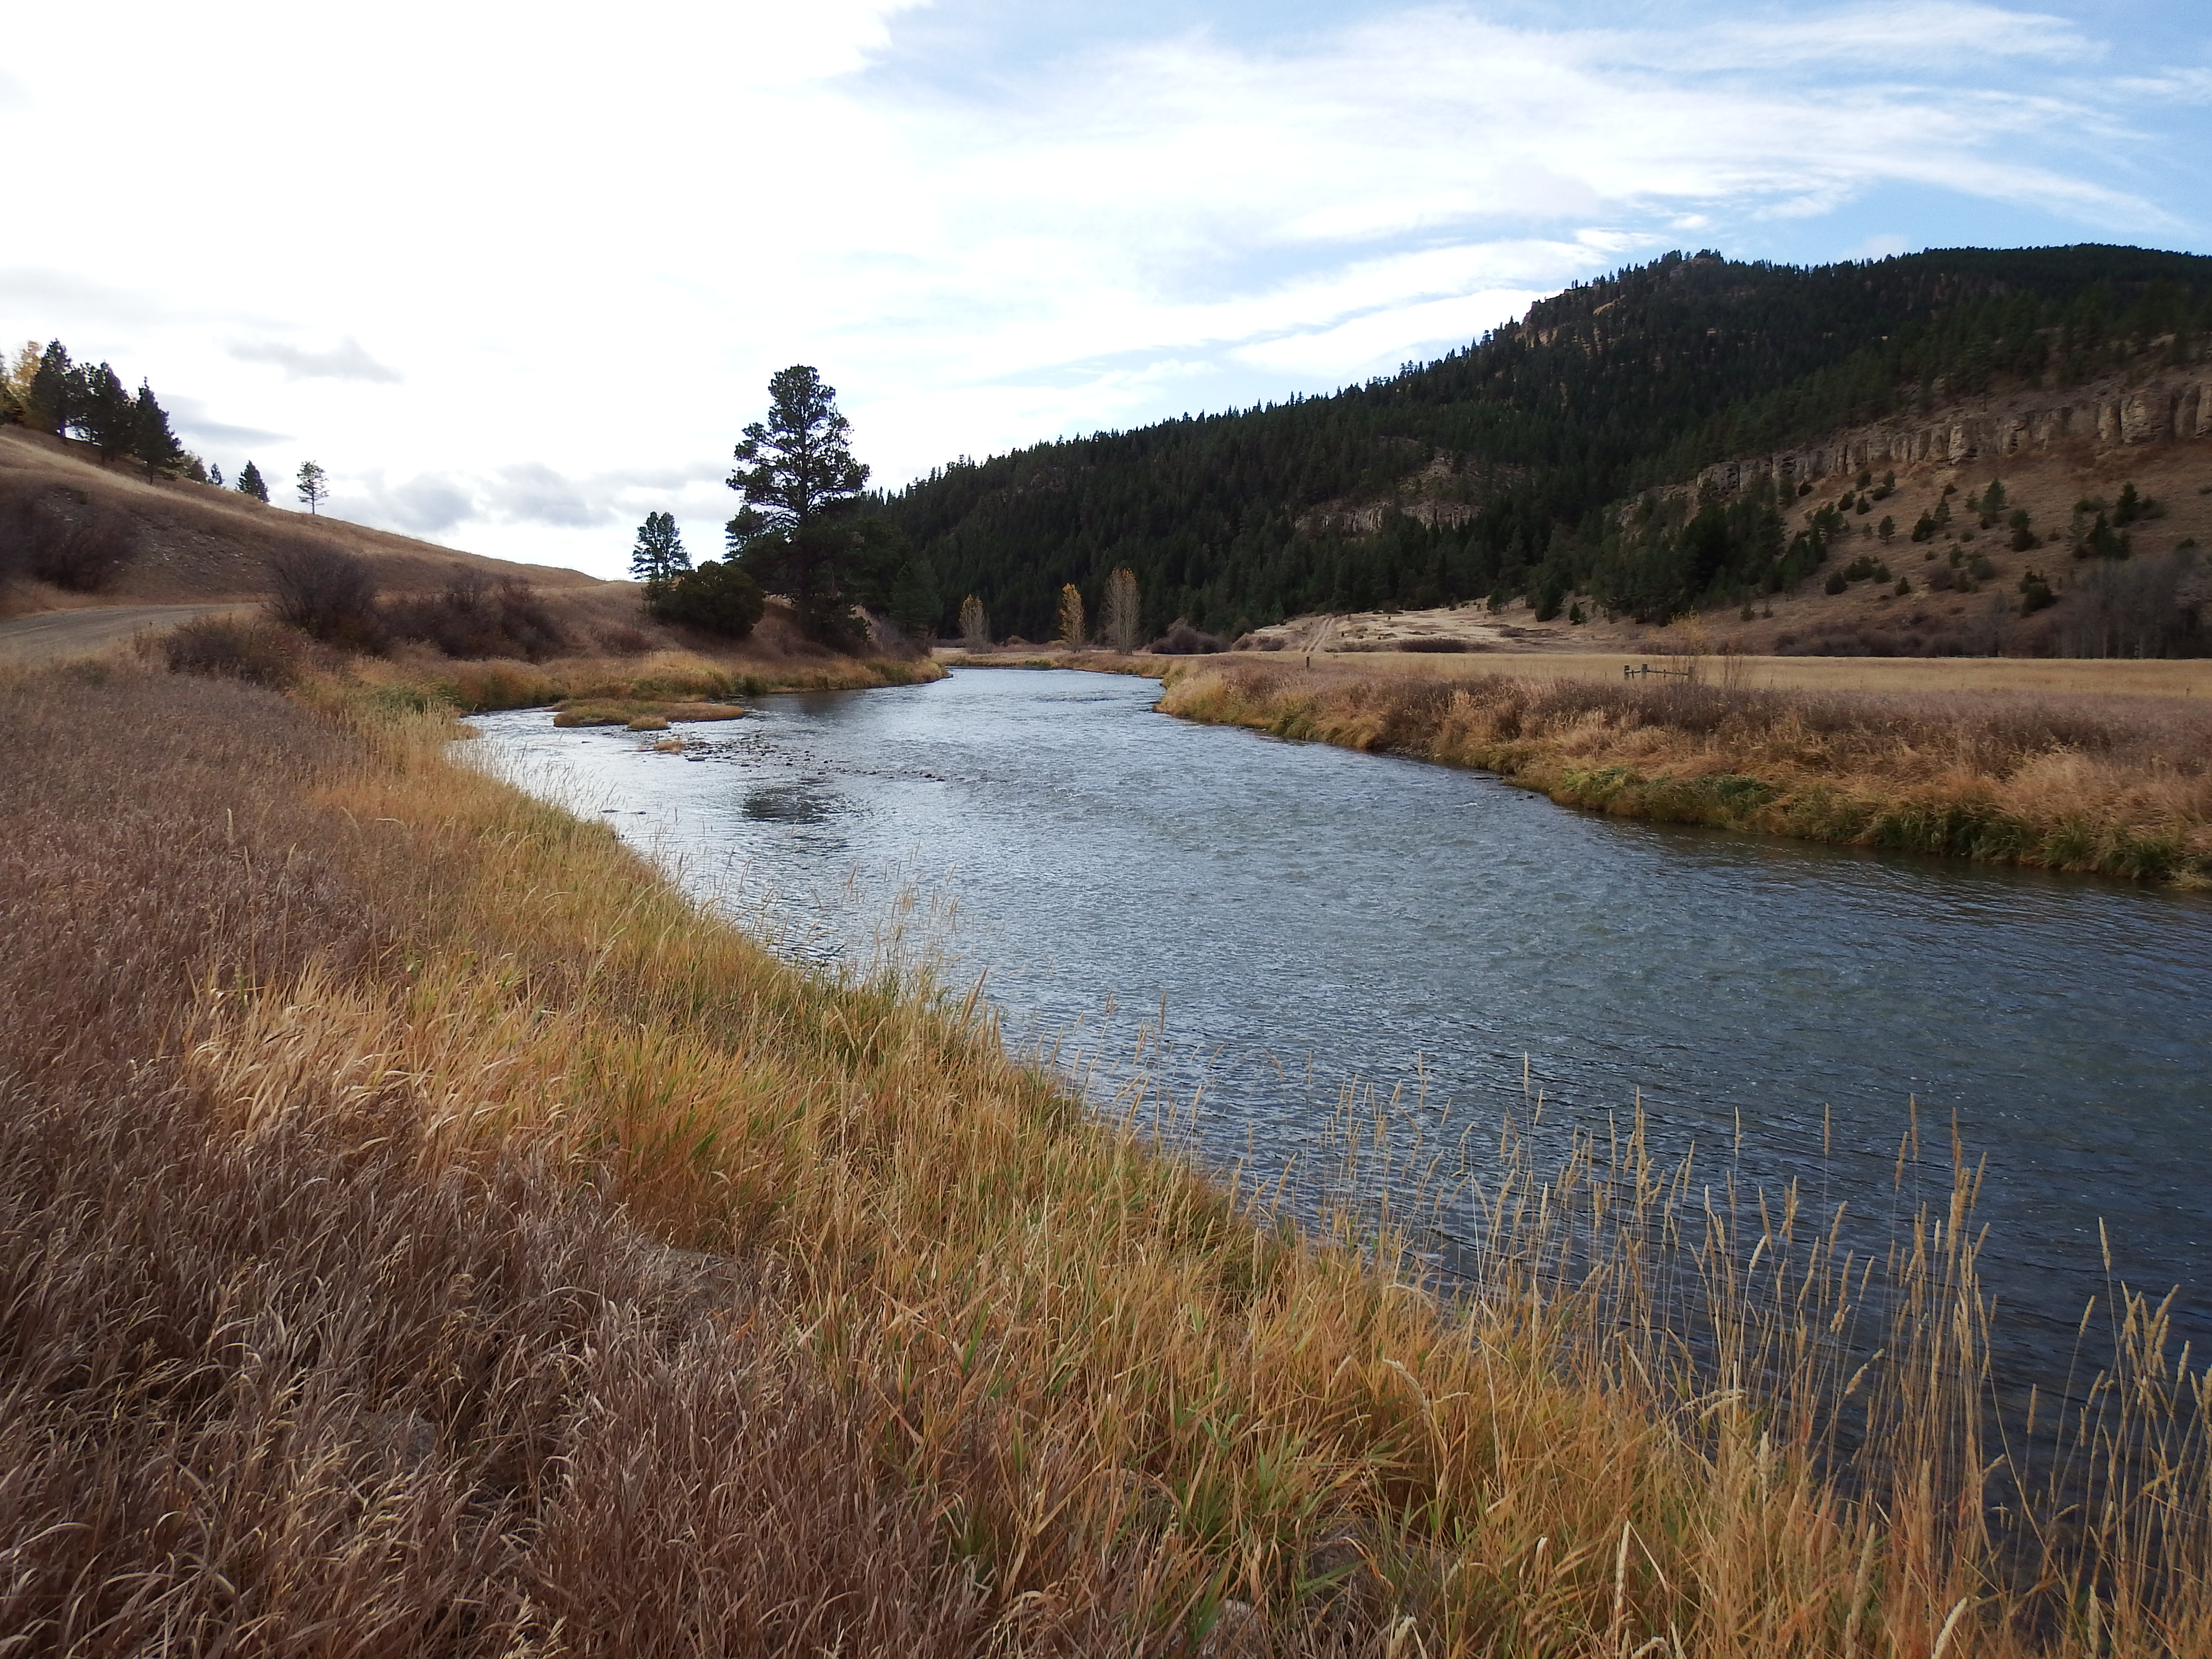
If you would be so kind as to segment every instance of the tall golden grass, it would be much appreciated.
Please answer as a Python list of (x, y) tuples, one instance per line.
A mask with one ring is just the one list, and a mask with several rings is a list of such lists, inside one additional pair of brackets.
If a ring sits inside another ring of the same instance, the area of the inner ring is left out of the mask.
[(825, 653), (806, 659), (723, 660), (688, 651), (662, 650), (639, 655), (589, 655), (532, 663), (517, 660), (423, 658), (356, 659), (346, 678), (388, 706), (423, 709), (440, 702), (468, 713), (535, 707), (579, 699), (666, 701), (690, 698), (730, 698), (781, 691), (852, 690), (915, 684), (942, 678), (944, 670), (926, 659), (837, 658)]
[(2002, 694), (1887, 694), (1770, 690), (1675, 681), (1607, 684), (1490, 676), (1451, 682), (1212, 660), (1164, 667), (1164, 710), (1181, 716), (1491, 770), (1564, 803), (1619, 814), (2198, 886), (2212, 884), (2212, 708), (2176, 698), (2073, 699)]
[[(1904, 1656), (2204, 1652), (2212, 1641), (2203, 1378), (2162, 1351), (2157, 1310), (2130, 1302), (2122, 1367), (2068, 1407), (2069, 1447), (2104, 1463), (2052, 1477), (2070, 1513), (2002, 1491), (2005, 1450), (1984, 1437), (1986, 1304), (1974, 1276), (1971, 1169), (1876, 1261), (1849, 1257), (1790, 1193), (1692, 1202), (1706, 1176), (1658, 1166), (1633, 1127), (1546, 1171), (1505, 1125), (1486, 1125), (1495, 1154), (1439, 1158), (1383, 1111), (1346, 1109), (1328, 1223), (1301, 1233), (1251, 1190), (1217, 1185), (1145, 1131), (1163, 1104), (1135, 1097), (1103, 1119), (1005, 1053), (976, 1000), (926, 996), (890, 978), (804, 976), (690, 904), (609, 834), (448, 762), (443, 720), (326, 689), (319, 714), (258, 690), (106, 669), (0, 685), (20, 753), (1, 807), (0, 902), (20, 951), (0, 966), (9, 1006), (36, 1012), (0, 1036), (0, 1435), (1, 1609), (29, 1651), (1250, 1653)], [(1454, 1302), (1438, 1301), (1412, 1252), (1440, 1205), (1479, 1224)]]

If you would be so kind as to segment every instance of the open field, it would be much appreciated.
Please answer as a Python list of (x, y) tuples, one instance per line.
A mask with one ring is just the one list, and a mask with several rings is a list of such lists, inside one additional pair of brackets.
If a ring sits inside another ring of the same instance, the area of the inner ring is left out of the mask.
[(1390, 674), (1454, 680), (1485, 674), (1534, 680), (1571, 679), (1608, 683), (1622, 681), (1624, 669), (1688, 670), (1701, 683), (1754, 689), (1895, 692), (2036, 692), (2075, 696), (2212, 696), (2212, 659), (2130, 660), (2127, 659), (1978, 658), (1888, 658), (1559, 653), (1460, 655), (1381, 652), (1316, 658), (1314, 665), (1358, 675)]
[[(1811, 657), (1686, 653), (1680, 640), (1661, 640), (1662, 649), (1617, 653), (1507, 650), (1454, 653), (1382, 651), (1352, 653), (1242, 653), (1202, 659), (1140, 658), (1149, 673), (1177, 663), (1235, 663), (1292, 668), (1347, 678), (1401, 678), (1453, 683), (1487, 677), (1534, 681), (1622, 682), (1624, 670), (1644, 667), (1686, 673), (1699, 683), (1747, 689), (1917, 692), (1974, 691), (2054, 693), (2072, 696), (2139, 696), (2159, 697), (2212, 696), (2212, 659)], [(940, 660), (1009, 666), (1032, 660), (1116, 670), (1133, 659), (1045, 647), (994, 652), (939, 651)]]
[(1684, 1212), (1688, 1174), (1652, 1165), (1636, 1135), (1537, 1172), (1506, 1126), (1483, 1125), (1467, 1166), (1349, 1113), (1334, 1136), (1355, 1188), (1390, 1158), (1431, 1169), (1488, 1218), (1464, 1304), (1440, 1306), (1366, 1210), (1304, 1237), (1198, 1176), (1136, 1130), (1172, 1108), (1134, 1098), (1103, 1122), (1004, 1054), (975, 1002), (910, 985), (806, 978), (686, 902), (613, 837), (451, 762), (446, 723), (355, 684), (312, 684), (309, 707), (252, 687), (98, 665), (0, 682), (0, 716), (18, 737), (0, 822), (0, 917), (21, 948), (0, 962), (0, 1232), (2, 1624), (40, 1650), (636, 1654), (684, 1652), (1958, 1656), (2198, 1653), (2212, 1642), (2212, 1550), (2199, 1377), (2160, 1352), (2156, 1310), (2125, 1305), (2127, 1375), (2089, 1392), (2057, 1492), (2090, 1503), (2071, 1522), (2041, 1487), (2016, 1494), (1981, 1425), (1983, 1304), (1972, 1277), (1972, 1159), (1886, 1264), (1837, 1262), (1787, 1195)]

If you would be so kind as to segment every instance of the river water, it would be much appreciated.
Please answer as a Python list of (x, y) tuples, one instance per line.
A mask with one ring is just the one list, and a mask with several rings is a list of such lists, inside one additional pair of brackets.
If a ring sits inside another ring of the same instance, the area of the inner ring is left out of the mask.
[(2157, 1293), (2178, 1285), (2180, 1330), (2205, 1345), (2212, 1212), (2212, 902), (2114, 884), (1588, 816), (1480, 775), (1177, 721), (1152, 711), (1152, 682), (1064, 672), (963, 671), (931, 686), (768, 698), (743, 722), (684, 727), (680, 756), (620, 730), (555, 730), (543, 710), (478, 717), (488, 757), (519, 781), (608, 821), (793, 956), (863, 969), (902, 915), (904, 952), (933, 955), (946, 984), (985, 979), (1009, 1042), (1082, 1071), (1102, 1102), (1127, 1079), (1137, 1024), (1165, 1020), (1166, 1047), (1146, 1046), (1149, 1075), (1188, 1103), (1206, 1155), (1267, 1173), (1313, 1153), (1346, 1089), (1388, 1095), (1438, 1133), (1543, 1100), (1543, 1135), (1603, 1130), (1641, 1103), (1660, 1152), (1713, 1149), (1755, 1179), (1798, 1178), (1814, 1202), (1891, 1203), (1900, 1143), (1917, 1115), (1925, 1155), (1948, 1166), (1950, 1124), (1987, 1166), (1984, 1275), (2009, 1312), (1999, 1357), (2026, 1366), (2070, 1335), (2087, 1296), (2105, 1287), (2101, 1220), (2117, 1276)]

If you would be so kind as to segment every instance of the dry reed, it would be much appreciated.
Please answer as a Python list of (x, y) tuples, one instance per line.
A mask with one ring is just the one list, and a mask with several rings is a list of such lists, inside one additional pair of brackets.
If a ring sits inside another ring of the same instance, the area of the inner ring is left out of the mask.
[[(1993, 1528), (1968, 1171), (1886, 1263), (1841, 1259), (1786, 1194), (1690, 1206), (1687, 1173), (1656, 1169), (1634, 1132), (1543, 1173), (1514, 1146), (1445, 1174), (1383, 1117), (1346, 1119), (1334, 1231), (1304, 1237), (1007, 1059), (976, 1006), (936, 1003), (893, 982), (806, 978), (688, 904), (611, 836), (447, 762), (442, 720), (328, 689), (322, 717), (253, 688), (107, 672), (0, 685), (17, 747), (0, 885), (10, 938), (40, 942), (4, 969), (10, 1006), (43, 1010), (1, 1046), (0, 1528), (9, 1628), (46, 1651), (1250, 1653), (1905, 1656), (2203, 1652), (2212, 1641), (2200, 1379), (2159, 1351), (2155, 1310), (2134, 1309), (2136, 1364), (2083, 1394), (2072, 1445), (2108, 1456), (2088, 1525), (2041, 1513)], [(1382, 1207), (1406, 1161), (1482, 1223), (1458, 1305), (1438, 1304), (1405, 1252), (1424, 1218)], [(1867, 1336), (1901, 1346), (1844, 1369)]]
[(1448, 682), (1406, 677), (1371, 678), (1238, 662), (1166, 669), (1162, 708), (1181, 716), (1492, 770), (1564, 803), (1620, 814), (2199, 886), (2212, 883), (2212, 711), (2192, 701), (2148, 698), (2073, 700), (2002, 694), (1894, 694), (1788, 692), (1674, 681), (1636, 684), (1527, 680), (1497, 675)]

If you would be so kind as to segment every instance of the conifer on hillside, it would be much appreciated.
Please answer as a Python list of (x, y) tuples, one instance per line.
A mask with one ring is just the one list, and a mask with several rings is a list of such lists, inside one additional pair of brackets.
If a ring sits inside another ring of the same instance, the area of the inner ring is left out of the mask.
[(104, 362), (94, 368), (79, 371), (71, 424), (80, 435), (92, 443), (103, 464), (112, 462), (134, 452), (137, 436), (137, 416), (135, 399), (109, 364)]
[(131, 408), (132, 453), (146, 467), (149, 476), (169, 476), (194, 464), (194, 460), (174, 436), (166, 411), (161, 408), (148, 384), (143, 381)]
[(328, 496), (327, 472), (319, 465), (310, 460), (302, 463), (295, 477), (295, 490), (301, 500), (308, 506), (312, 516), (319, 511), (319, 503)]
[(894, 624), (912, 638), (926, 639), (935, 635), (942, 605), (933, 566), (926, 556), (911, 556), (901, 566), (890, 590), (888, 611)]
[(25, 408), (26, 424), (57, 436), (64, 435), (74, 413), (72, 406), (76, 375), (69, 354), (58, 338), (46, 347), (30, 379)]
[(238, 477), (234, 487), (237, 492), (264, 503), (269, 501), (269, 492), (266, 483), (254, 462), (249, 459), (245, 464)]

